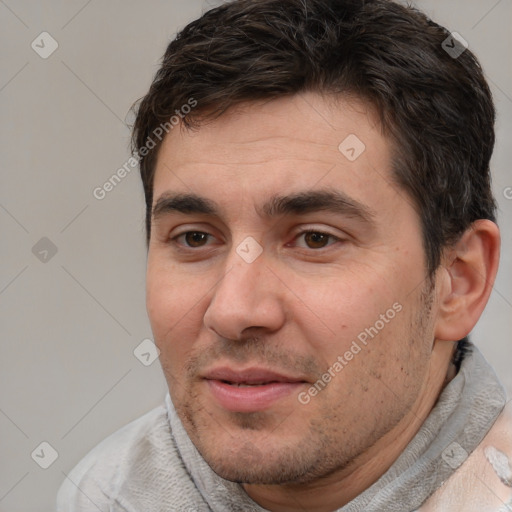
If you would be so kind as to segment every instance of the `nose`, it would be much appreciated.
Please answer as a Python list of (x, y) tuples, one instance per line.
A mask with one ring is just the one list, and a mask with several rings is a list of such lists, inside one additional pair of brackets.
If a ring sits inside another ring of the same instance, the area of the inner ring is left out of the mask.
[(265, 332), (277, 331), (283, 324), (285, 319), (282, 291), (280, 293), (279, 280), (270, 268), (265, 251), (252, 262), (245, 261), (234, 249), (226, 261), (225, 273), (214, 289), (212, 298), (204, 316), (204, 324), (207, 329), (214, 331), (217, 335), (227, 339), (238, 340), (242, 338), (244, 331), (256, 329)]

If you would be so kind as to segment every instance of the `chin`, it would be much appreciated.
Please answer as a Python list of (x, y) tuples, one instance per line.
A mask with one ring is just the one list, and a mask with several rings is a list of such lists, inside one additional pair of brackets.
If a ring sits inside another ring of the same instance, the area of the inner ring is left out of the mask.
[(266, 485), (279, 485), (295, 483), (304, 483), (311, 480), (311, 476), (307, 470), (297, 465), (290, 466), (284, 460), (266, 460), (263, 454), (256, 460), (246, 452), (235, 454), (231, 457), (203, 457), (216, 474), (225, 479), (236, 483)]

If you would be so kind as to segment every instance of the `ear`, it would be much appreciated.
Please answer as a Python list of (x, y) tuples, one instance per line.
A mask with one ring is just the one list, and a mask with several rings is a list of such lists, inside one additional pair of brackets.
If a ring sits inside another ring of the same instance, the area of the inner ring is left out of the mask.
[(489, 220), (477, 220), (465, 231), (460, 239), (446, 250), (443, 256), (443, 262), (436, 278), (438, 286), (438, 314), (435, 327), (435, 337), (440, 340), (449, 341), (456, 341), (468, 335), (477, 322), (489, 299), (498, 269), (500, 246), (500, 236), (499, 229), (495, 223)]

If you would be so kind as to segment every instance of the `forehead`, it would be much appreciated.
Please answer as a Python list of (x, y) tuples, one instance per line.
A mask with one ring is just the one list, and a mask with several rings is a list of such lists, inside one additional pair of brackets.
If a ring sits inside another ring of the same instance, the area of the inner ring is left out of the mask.
[(368, 105), (360, 100), (306, 93), (270, 101), (246, 103), (230, 110), (214, 120), (205, 122), (192, 131), (178, 126), (166, 136), (159, 151), (154, 182), (154, 203), (164, 194), (170, 192), (193, 193), (212, 198), (219, 202), (239, 200), (241, 195), (251, 198), (251, 202), (263, 204), (263, 198), (319, 188), (325, 190), (331, 188), (349, 195), (361, 203), (374, 203), (387, 193), (396, 195), (396, 187), (391, 184), (391, 144), (383, 134), (376, 116)]
[(212, 158), (219, 157), (223, 163), (242, 164), (258, 163), (276, 149), (281, 153), (282, 158), (293, 157), (309, 158), (317, 160), (320, 154), (310, 155), (310, 148), (304, 148), (302, 143), (307, 142), (308, 146), (316, 146), (319, 152), (325, 153), (327, 159), (340, 156), (338, 145), (350, 134), (357, 136), (360, 140), (368, 142), (367, 149), (378, 151), (384, 150), (388, 143), (382, 134), (380, 124), (374, 110), (367, 102), (354, 98), (345, 98), (339, 95), (321, 95), (317, 93), (304, 93), (273, 100), (243, 103), (230, 109), (218, 118), (201, 124), (198, 130), (188, 130), (181, 126), (173, 129), (165, 138), (162, 149), (174, 152), (174, 162), (178, 164), (208, 152)]

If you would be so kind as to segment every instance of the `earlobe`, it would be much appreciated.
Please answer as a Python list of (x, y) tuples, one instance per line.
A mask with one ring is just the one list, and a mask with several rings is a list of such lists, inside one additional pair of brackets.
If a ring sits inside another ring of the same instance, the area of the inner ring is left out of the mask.
[(454, 245), (447, 248), (444, 258), (444, 263), (438, 277), (438, 301), (439, 305), (435, 331), (436, 338), (440, 340), (452, 341), (461, 339), (471, 331), (478, 320), (489, 299), (498, 269), (500, 246), (500, 236), (499, 229), (493, 221), (481, 219), (474, 222)]

